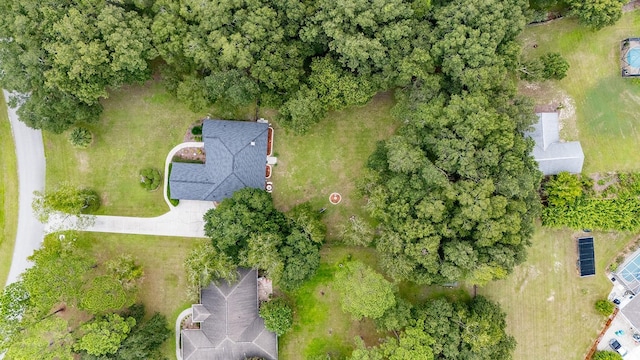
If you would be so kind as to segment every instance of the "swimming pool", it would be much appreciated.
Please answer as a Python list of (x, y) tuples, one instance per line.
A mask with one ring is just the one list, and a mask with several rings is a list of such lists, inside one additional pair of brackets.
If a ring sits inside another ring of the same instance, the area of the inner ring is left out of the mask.
[(640, 68), (640, 47), (635, 47), (630, 49), (629, 49), (627, 53), (627, 62), (631, 67)]

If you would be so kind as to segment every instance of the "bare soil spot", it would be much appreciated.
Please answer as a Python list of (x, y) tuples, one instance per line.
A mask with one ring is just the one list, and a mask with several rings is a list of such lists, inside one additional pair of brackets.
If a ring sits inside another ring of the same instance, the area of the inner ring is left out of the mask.
[(89, 156), (86, 152), (82, 151), (76, 151), (75, 154), (77, 160), (78, 166), (78, 170), (82, 173), (88, 173), (90, 169), (89, 164)]

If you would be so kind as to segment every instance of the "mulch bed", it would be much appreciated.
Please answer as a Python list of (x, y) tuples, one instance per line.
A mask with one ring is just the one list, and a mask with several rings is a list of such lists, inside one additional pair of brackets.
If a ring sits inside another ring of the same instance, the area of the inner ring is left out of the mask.
[(206, 163), (206, 154), (204, 148), (196, 147), (189, 147), (180, 150), (174, 154), (174, 159), (181, 160), (187, 162), (195, 162)]

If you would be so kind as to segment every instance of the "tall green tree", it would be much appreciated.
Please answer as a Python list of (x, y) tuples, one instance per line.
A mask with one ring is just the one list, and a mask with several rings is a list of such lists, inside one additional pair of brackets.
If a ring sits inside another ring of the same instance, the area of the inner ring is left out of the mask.
[(150, 43), (149, 20), (137, 12), (128, 10), (124, 4), (94, 0), (78, 2), (68, 0), (60, 1), (48, 0), (37, 2), (27, 2), (15, 0), (7, 0), (0, 4), (0, 61), (0, 82), (4, 88), (22, 94), (22, 106), (19, 116), (29, 126), (60, 133), (77, 122), (95, 122), (102, 109), (98, 101), (107, 96), (107, 89), (131, 82), (147, 79), (151, 73), (147, 62), (156, 55)]
[(622, 17), (622, 7), (628, 2), (625, 0), (567, 0), (571, 8), (571, 13), (576, 16), (582, 24), (586, 25), (595, 30), (598, 30), (616, 23)]
[(100, 199), (98, 195), (95, 191), (88, 189), (82, 189), (67, 183), (62, 183), (52, 191), (44, 192), (38, 191), (34, 192), (34, 199), (32, 203), (32, 208), (41, 222), (46, 222), (51, 214), (55, 212), (60, 212), (70, 215), (79, 215), (97, 209), (100, 203)]
[(212, 241), (214, 251), (210, 252), (220, 257), (218, 265), (231, 264), (234, 268), (240, 266), (264, 269), (274, 281), (285, 289), (290, 290), (297, 287), (314, 273), (319, 265), (320, 256), (319, 249), (324, 238), (324, 227), (319, 221), (316, 214), (306, 205), (301, 205), (291, 211), (291, 219), (275, 208), (270, 194), (260, 189), (247, 188), (234, 192), (232, 197), (223, 200), (217, 208), (209, 210), (204, 216), (205, 224), (205, 233)]
[(443, 299), (434, 300), (426, 303), (422, 309), (418, 309), (414, 315), (417, 322), (426, 334), (438, 340), (432, 347), (435, 357), (439, 359), (453, 359), (468, 358), (488, 360), (493, 359), (511, 359), (516, 344), (514, 338), (505, 333), (506, 326), (505, 317), (499, 306), (483, 297), (479, 296), (468, 303), (462, 302), (451, 303)]
[(81, 326), (79, 330), (83, 334), (75, 344), (74, 349), (78, 351), (86, 351), (88, 354), (98, 356), (102, 355), (113, 354), (117, 352), (121, 344), (136, 323), (135, 319), (131, 317), (127, 318), (123, 318), (117, 314), (111, 314), (106, 316), (98, 318)]
[(20, 336), (8, 348), (5, 354), (6, 359), (19, 360), (39, 359), (48, 360), (70, 360), (74, 359), (72, 351), (73, 339), (66, 321), (58, 317), (49, 317), (36, 322), (20, 331)]
[(351, 261), (346, 263), (336, 272), (334, 285), (337, 291), (340, 295), (342, 310), (350, 314), (356, 319), (360, 320), (364, 317), (375, 319), (382, 317), (387, 310), (395, 305), (396, 302), (393, 285), (381, 275), (374, 270), (359, 261)]
[(381, 255), (383, 268), (395, 279), (406, 279), (422, 283), (446, 282), (464, 279), (481, 284), (495, 278), (502, 278), (524, 259), (526, 247), (533, 230), (533, 220), (539, 212), (538, 189), (541, 177), (536, 164), (529, 154), (533, 144), (522, 136), (522, 132), (529, 127), (533, 119), (530, 103), (509, 96), (495, 97), (490, 102), (485, 94), (472, 93), (462, 96), (452, 96), (450, 100), (438, 99), (426, 104), (401, 103), (396, 113), (405, 124), (395, 136), (379, 146), (368, 162), (372, 172), (361, 186), (370, 199), (367, 206), (372, 215), (381, 222), (382, 230), (376, 246)]
[(116, 359), (123, 360), (153, 359), (158, 354), (160, 346), (169, 338), (172, 332), (169, 328), (169, 325), (165, 316), (159, 313), (155, 313), (150, 319), (140, 324), (136, 324), (127, 338), (123, 340), (122, 344), (115, 355)]
[(62, 239), (56, 236), (45, 237), (42, 247), (34, 251), (33, 255), (28, 258), (35, 264), (26, 270), (21, 276), (24, 287), (29, 294), (31, 303), (36, 313), (43, 315), (49, 313), (53, 306), (60, 302), (65, 302), (70, 306), (77, 305), (89, 271), (96, 263), (92, 257), (79, 249), (75, 244), (75, 240), (70, 237)]
[(458, 93), (463, 90), (476, 90), (485, 91), (499, 86), (504, 80), (504, 74), (507, 69), (513, 69), (517, 66), (520, 50), (516, 37), (523, 30), (526, 23), (525, 10), (527, 6), (527, 0), (482, 0), (470, 2), (462, 0), (455, 0), (434, 11), (435, 27), (433, 33), (433, 45), (431, 53), (436, 63), (449, 83), (446, 88), (452, 93)]

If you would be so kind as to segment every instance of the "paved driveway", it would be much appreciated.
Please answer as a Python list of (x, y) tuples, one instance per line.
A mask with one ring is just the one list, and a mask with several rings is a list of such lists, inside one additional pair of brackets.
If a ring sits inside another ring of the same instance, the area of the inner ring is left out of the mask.
[[(39, 222), (33, 214), (31, 206), (34, 190), (43, 191), (45, 184), (45, 158), (41, 131), (29, 128), (23, 123), (19, 121), (15, 109), (10, 108), (8, 112), (15, 144), (19, 184), (19, 207), (18, 222), (15, 246), (7, 284), (15, 282), (20, 274), (31, 265), (27, 259), (40, 245), (43, 239), (44, 225)], [(3, 90), (4, 95), (8, 102), (8, 93)]]
[[(604, 335), (597, 347), (600, 350), (611, 350), (608, 345), (611, 338), (616, 338), (623, 347), (627, 349), (628, 353), (624, 358), (626, 360), (640, 360), (640, 343), (637, 342), (632, 338), (633, 330), (622, 316), (623, 315), (618, 314), (611, 324), (611, 325)], [(614, 334), (618, 331), (624, 332), (620, 335)]]
[(203, 217), (204, 213), (213, 207), (213, 202), (189, 201), (182, 200), (177, 207), (172, 208), (169, 212), (157, 217), (146, 218), (140, 217), (108, 216), (82, 216), (80, 221), (86, 221), (91, 224), (87, 226), (79, 225), (75, 218), (62, 215), (52, 216), (45, 228), (46, 233), (54, 232), (62, 230), (77, 229), (84, 231), (165, 236), (192, 237), (204, 237), (204, 222)]

